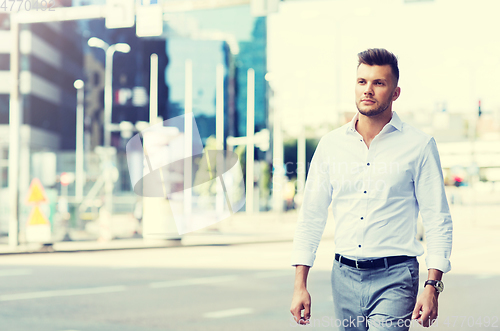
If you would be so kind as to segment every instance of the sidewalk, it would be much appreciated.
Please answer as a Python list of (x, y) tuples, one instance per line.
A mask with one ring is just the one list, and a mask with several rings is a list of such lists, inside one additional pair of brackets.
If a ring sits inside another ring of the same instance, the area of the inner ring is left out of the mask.
[[(251, 215), (242, 212), (206, 228), (184, 235), (181, 241), (135, 238), (117, 239), (106, 242), (102, 242), (94, 240), (79, 240), (64, 242), (56, 242), (51, 246), (43, 247), (39, 244), (33, 244), (21, 245), (14, 248), (4, 244), (0, 244), (0, 255), (32, 253), (95, 251), (179, 247), (188, 247), (205, 245), (229, 245), (255, 243), (292, 241), (298, 216), (296, 211), (279, 214), (272, 212), (263, 212)], [(499, 196), (485, 192), (477, 192), (473, 193), (463, 190), (463, 204), (450, 205), (451, 212), (454, 224), (454, 256), (463, 248), (467, 249), (484, 246), (496, 242), (497, 238), (500, 233), (500, 223), (497, 216), (500, 212)], [(333, 238), (334, 223), (331, 217), (331, 210), (329, 210), (329, 218), (322, 238)]]
[(203, 245), (228, 245), (269, 242), (292, 241), (297, 219), (297, 211), (279, 214), (272, 212), (266, 212), (250, 215), (239, 213), (212, 226), (184, 235), (181, 241), (137, 238), (123, 239), (117, 239), (106, 242), (98, 241), (78, 241), (56, 242), (51, 246), (42, 246), (38, 244), (28, 244), (12, 247), (5, 244), (0, 246), (0, 255), (13, 254), (92, 251), (136, 249), (198, 246)]

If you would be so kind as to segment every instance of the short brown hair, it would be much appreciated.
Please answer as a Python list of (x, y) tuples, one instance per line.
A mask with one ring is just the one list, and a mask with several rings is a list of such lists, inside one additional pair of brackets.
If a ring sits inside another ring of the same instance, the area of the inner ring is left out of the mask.
[(399, 74), (398, 63), (397, 57), (392, 53), (382, 48), (371, 48), (373, 49), (368, 49), (362, 52), (358, 53), (358, 68), (362, 63), (370, 66), (377, 65), (381, 66), (384, 65), (389, 65), (396, 80), (395, 82), (397, 87), (399, 78)]

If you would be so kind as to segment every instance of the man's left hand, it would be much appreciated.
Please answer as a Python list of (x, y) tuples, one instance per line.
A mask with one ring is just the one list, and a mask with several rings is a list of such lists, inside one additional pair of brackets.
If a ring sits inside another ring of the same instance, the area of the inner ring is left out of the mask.
[(412, 320), (417, 319), (419, 324), (425, 327), (431, 326), (437, 318), (438, 314), (438, 294), (436, 290), (433, 286), (427, 285), (424, 290), (417, 300), (412, 316)]

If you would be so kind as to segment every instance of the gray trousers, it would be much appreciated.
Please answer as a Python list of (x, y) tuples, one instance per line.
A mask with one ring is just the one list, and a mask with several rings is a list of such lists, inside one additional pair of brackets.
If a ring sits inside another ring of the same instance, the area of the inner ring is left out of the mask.
[(331, 278), (334, 308), (336, 323), (340, 330), (346, 331), (387, 330), (408, 331), (411, 322), (410, 318), (415, 306), (419, 282), (419, 265), (416, 257), (392, 266), (372, 269), (359, 269), (351, 267), (334, 260)]

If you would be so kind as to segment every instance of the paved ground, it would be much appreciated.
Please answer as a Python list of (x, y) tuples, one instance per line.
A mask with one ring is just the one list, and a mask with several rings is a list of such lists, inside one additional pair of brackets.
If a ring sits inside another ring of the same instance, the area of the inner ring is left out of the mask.
[[(181, 330), (185, 331), (286, 330), (297, 328), (290, 320), (289, 309), (293, 286), (294, 269), (289, 264), (292, 242), (231, 245), (216, 245), (149, 249), (47, 254), (13, 254), (0, 257), (0, 322), (3, 330), (22, 331), (69, 331), (142, 331)], [(468, 231), (468, 236), (457, 235), (457, 249), (454, 253), (453, 271), (444, 276), (446, 288), (440, 299), (440, 321), (435, 330), (480, 330), (493, 327), (500, 314), (497, 299), (500, 295), (500, 270), (476, 268), (489, 260), (489, 256), (482, 256), (484, 249), (494, 249), (499, 245), (493, 241), (487, 241), (481, 246), (472, 245), (485, 230)], [(330, 292), (330, 274), (334, 245), (331, 239), (324, 238), (318, 251), (318, 257), (309, 277), (308, 287), (313, 299), (312, 307), (314, 328), (336, 330), (332, 313), (332, 298)], [(421, 272), (421, 282), (426, 278), (425, 272)], [(426, 268), (421, 259), (421, 271)], [(463, 233), (461, 226), (457, 224), (458, 231)], [(417, 326), (411, 330), (421, 329)]]

